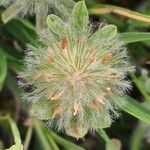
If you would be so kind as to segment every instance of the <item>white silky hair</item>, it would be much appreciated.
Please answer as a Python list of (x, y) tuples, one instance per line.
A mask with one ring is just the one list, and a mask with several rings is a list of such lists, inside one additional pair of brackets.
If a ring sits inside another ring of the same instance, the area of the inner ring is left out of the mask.
[[(77, 30), (73, 25), (73, 21), (70, 19), (65, 25), (63, 35), (67, 40), (67, 54), (63, 54), (59, 46), (61, 37), (53, 32), (49, 28), (42, 33), (38, 43), (33, 46), (28, 44), (26, 55), (24, 62), (25, 70), (19, 75), (27, 81), (21, 84), (22, 87), (30, 85), (34, 85), (31, 92), (25, 92), (23, 97), (33, 105), (42, 100), (49, 105), (42, 107), (38, 104), (39, 111), (35, 114), (37, 118), (42, 118), (45, 112), (53, 112), (56, 106), (63, 106), (63, 110), (59, 115), (54, 118), (50, 115), (47, 121), (49, 125), (56, 124), (57, 130), (64, 130), (71, 126), (72, 119), (74, 118), (72, 109), (75, 101), (81, 106), (75, 117), (76, 123), (91, 130), (100, 127), (109, 126), (114, 119), (119, 116), (119, 111), (126, 104), (124, 96), (131, 87), (130, 81), (126, 77), (126, 72), (135, 70), (128, 56), (125, 44), (121, 41), (117, 32), (108, 33), (109, 25), (104, 25), (99, 27), (98, 31), (93, 32), (91, 27), (87, 26), (81, 31)], [(32, 76), (40, 73), (44, 70), (48, 70), (48, 74), (52, 76), (52, 80), (48, 81), (43, 78), (33, 80)], [(47, 99), (47, 94), (61, 93), (61, 99), (56, 101), (56, 105), (53, 105), (52, 101)], [(98, 110), (92, 110), (90, 104), (94, 102), (98, 97), (100, 97), (103, 101)], [(107, 53), (111, 53), (113, 58), (106, 64), (101, 62), (101, 58)], [(45, 58), (48, 57), (49, 51), (54, 57), (55, 61), (51, 64), (47, 63), (43, 63)], [(71, 78), (70, 73), (72, 75), (80, 81), (80, 91)], [(88, 57), (91, 53), (96, 59), (90, 63)], [(112, 90), (112, 94), (108, 94), (103, 88), (107, 88)], [(113, 80), (108, 78), (113, 74), (117, 75)], [(92, 52), (87, 51), (89, 48), (93, 48)], [(34, 107), (30, 108), (34, 110)], [(47, 109), (45, 111), (41, 109)]]
[(11, 4), (14, 0), (0, 0), (0, 6), (2, 6), (6, 7)]
[(64, 13), (64, 15), (68, 15), (68, 13), (67, 9), (70, 9), (74, 4), (73, 0), (1, 0), (0, 2), (0, 6), (8, 7), (12, 4), (17, 4), (15, 5), (19, 4), (20, 8), (21, 6), (22, 8), (19, 14), (22, 16), (31, 15), (35, 15), (37, 14), (44, 15), (42, 14), (46, 15), (53, 10), (55, 10), (55, 9), (61, 13)]

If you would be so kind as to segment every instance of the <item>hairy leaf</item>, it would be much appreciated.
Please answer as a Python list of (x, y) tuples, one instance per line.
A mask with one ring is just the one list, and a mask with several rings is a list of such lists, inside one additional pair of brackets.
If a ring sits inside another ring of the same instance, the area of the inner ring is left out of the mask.
[(86, 26), (87, 26), (89, 18), (88, 11), (87, 9), (84, 1), (79, 1), (81, 2), (76, 3), (73, 10), (73, 14), (75, 26), (79, 29), (83, 29), (85, 25)]
[(48, 26), (52, 31), (58, 35), (63, 35), (64, 29), (64, 25), (63, 21), (57, 16), (52, 14), (48, 16), (47, 19), (47, 24)]

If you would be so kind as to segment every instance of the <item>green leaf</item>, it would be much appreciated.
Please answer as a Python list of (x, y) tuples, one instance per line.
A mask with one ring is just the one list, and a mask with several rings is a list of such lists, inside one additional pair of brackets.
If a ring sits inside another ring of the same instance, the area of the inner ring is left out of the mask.
[(7, 63), (9, 67), (16, 71), (20, 71), (22, 68), (22, 55), (21, 54), (23, 53), (21, 53), (5, 44), (0, 42), (0, 51), (2, 51), (4, 55), (5, 55), (7, 59)]
[(22, 23), (24, 26), (25, 27), (29, 30), (30, 29), (33, 33), (35, 36), (36, 32), (35, 34), (36, 30), (35, 32), (35, 27), (29, 20), (22, 18), (18, 18), (14, 19)]
[[(146, 87), (145, 86), (139, 78), (138, 78), (133, 74), (131, 74), (132, 79), (135, 84), (146, 100), (150, 101), (150, 97), (146, 90)], [(147, 82), (145, 83), (148, 83), (148, 79)], [(150, 82), (149, 81), (149, 83), (150, 83)]]
[(43, 131), (41, 123), (37, 120), (35, 119), (33, 119), (33, 127), (35, 128), (37, 135), (39, 138), (41, 142), (44, 149), (45, 150), (52, 150), (52, 148), (47, 139), (46, 136)]
[(48, 16), (47, 19), (47, 24), (50, 29), (55, 33), (58, 35), (63, 35), (63, 33), (65, 29), (64, 22), (57, 16), (52, 14)]
[(80, 1), (76, 3), (73, 9), (73, 15), (74, 23), (77, 28), (77, 29), (81, 29), (81, 30), (88, 25), (89, 15), (88, 14), (88, 10), (87, 9), (84, 1)]
[(53, 150), (59, 150), (59, 148), (57, 144), (50, 134), (49, 135), (49, 130), (43, 126), (42, 127), (43, 131), (47, 138), (49, 142), (50, 143)]
[(117, 34), (117, 27), (114, 25), (107, 25), (101, 28), (97, 31), (89, 38), (89, 42), (91, 43), (93, 39), (99, 38), (104, 37), (102, 38), (106, 38), (112, 35), (113, 34)]
[(17, 40), (21, 43), (25, 45), (26, 43), (30, 43), (34, 44), (35, 42), (36, 36), (35, 29), (34, 31), (32, 27), (31, 29), (31, 23), (29, 27), (29, 25), (27, 25), (27, 21), (24, 22), (23, 20), (20, 21), (19, 19), (15, 19), (13, 20), (12, 20), (4, 26), (4, 29)]
[[(145, 83), (145, 88), (150, 95), (150, 93), (150, 78), (148, 78)], [(149, 100), (150, 98), (150, 97), (149, 95)]]
[(23, 146), (21, 142), (21, 139), (19, 131), (14, 121), (8, 116), (2, 116), (1, 115), (0, 120), (7, 120), (9, 122), (12, 132), (14, 139), (14, 143), (16, 144), (13, 145), (8, 149), (5, 150), (23, 150)]
[(144, 129), (140, 123), (134, 130), (131, 140), (131, 143), (130, 148), (131, 146), (130, 150), (140, 150), (141, 148), (142, 137), (144, 132)]
[(2, 20), (5, 24), (6, 23), (19, 14), (19, 13), (22, 9), (22, 7), (21, 3), (14, 3), (6, 9), (2, 14)]
[(23, 150), (23, 147), (21, 143), (21, 138), (17, 127), (14, 121), (10, 118), (9, 117), (9, 121), (11, 128), (14, 138), (15, 145), (14, 145), (9, 149), (14, 150)]
[(53, 149), (54, 150), (59, 150), (59, 149), (53, 138), (47, 133), (44, 134), (47, 134), (47, 138), (49, 141)]
[[(21, 90), (18, 86), (17, 81), (15, 77), (9, 73), (8, 74), (6, 80), (6, 86), (9, 87), (9, 88), (13, 93), (15, 96), (16, 97), (21, 97), (22, 90), (21, 92)], [(11, 83), (11, 84), (10, 85), (10, 83)]]
[[(51, 143), (52, 142), (51, 140), (54, 140), (53, 142), (55, 142), (60, 145), (64, 147), (65, 149), (66, 150), (84, 150), (83, 148), (73, 143), (66, 140), (53, 132), (49, 130), (47, 129), (49, 128), (45, 128), (41, 122), (35, 119), (33, 121), (33, 126), (34, 126), (36, 130), (38, 135), (39, 135), (41, 139), (43, 144), (45, 143), (43, 142), (47, 142), (46, 136), (47, 137), (48, 137), (48, 141), (49, 140), (50, 140), (50, 141), (51, 145), (49, 146), (53, 147), (53, 149), (54, 150), (57, 150), (56, 144), (54, 147), (54, 143)], [(52, 139), (49, 139), (50, 138), (47, 136), (51, 136), (49, 137)], [(45, 150), (49, 150), (50, 148), (49, 149), (45, 149)], [(54, 148), (55, 147), (55, 149)]]
[(15, 61), (19, 63), (19, 62), (22, 58), (21, 53), (20, 53), (16, 50), (10, 47), (4, 43), (1, 43), (0, 41), (0, 51), (2, 51), (7, 58), (8, 59)]
[(26, 135), (26, 137), (24, 141), (24, 147), (23, 145), (24, 149), (24, 150), (28, 150), (29, 148), (29, 146), (31, 141), (33, 130), (33, 128), (32, 123), (28, 128)]
[(5, 55), (0, 51), (0, 91), (2, 89), (4, 82), (5, 79), (7, 75), (7, 60)]
[(150, 110), (143, 106), (139, 103), (134, 100), (133, 98), (129, 97), (126, 98), (127, 102), (126, 106), (123, 108), (124, 111), (135, 117), (148, 124), (150, 124)]
[(120, 33), (120, 37), (123, 41), (127, 43), (131, 43), (143, 41), (150, 40), (150, 33), (148, 32), (123, 32), (125, 33)]
[(4, 146), (2, 141), (0, 139), (0, 150), (4, 150)]

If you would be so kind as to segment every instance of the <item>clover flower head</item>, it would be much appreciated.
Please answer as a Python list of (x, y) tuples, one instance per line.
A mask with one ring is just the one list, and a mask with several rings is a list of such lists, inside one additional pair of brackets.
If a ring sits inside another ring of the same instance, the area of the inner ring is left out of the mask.
[(11, 4), (13, 0), (1, 0), (0, 2), (0, 6), (7, 6)]
[[(62, 9), (65, 8), (64, 6), (66, 2), (66, 0), (64, 1), (65, 0), (17, 0), (16, 2), (21, 4), (22, 6), (22, 13), (23, 15), (27, 14), (31, 14), (30, 15), (39, 13), (43, 14), (43, 12), (47, 14), (51, 8), (55, 8), (59, 10), (58, 8)], [(67, 0), (70, 3), (74, 2), (70, 0), (69, 1)]]
[(29, 45), (28, 47), (28, 51), (25, 58), (25, 68), (21, 75), (27, 83), (19, 83), (24, 87), (32, 87), (30, 92), (25, 92), (23, 97), (31, 103), (31, 114), (36, 117), (42, 120), (47, 120), (48, 125), (54, 125), (59, 130), (65, 131), (69, 135), (78, 138), (83, 137), (89, 129), (93, 129), (109, 127), (114, 118), (118, 117), (118, 109), (122, 108), (125, 104), (124, 96), (126, 90), (130, 89), (130, 83), (126, 78), (126, 72), (134, 69), (128, 58), (124, 42), (120, 41), (116, 26), (112, 25), (105, 25), (100, 27), (97, 31), (93, 33), (92, 29), (89, 25), (89, 21), (88, 12), (84, 2), (80, 0), (74, 7), (73, 12), (73, 16), (67, 23), (62, 21), (60, 18), (55, 15), (49, 15), (47, 19), (48, 29), (42, 34), (39, 42), (35, 46)]
[[(73, 6), (74, 4), (73, 0), (6, 0), (2, 0), (2, 3), (0, 3), (1, 5), (8, 6), (10, 4), (11, 4), (4, 12), (2, 16), (3, 21), (6, 22), (10, 20), (12, 18), (19, 14), (22, 16), (29, 15), (36, 15), (38, 14), (42, 16), (44, 15), (44, 16), (48, 14), (52, 8), (57, 9), (57, 11), (61, 12), (61, 14), (68, 14), (68, 12), (69, 8)], [(67, 8), (67, 9), (64, 8), (68, 7)]]

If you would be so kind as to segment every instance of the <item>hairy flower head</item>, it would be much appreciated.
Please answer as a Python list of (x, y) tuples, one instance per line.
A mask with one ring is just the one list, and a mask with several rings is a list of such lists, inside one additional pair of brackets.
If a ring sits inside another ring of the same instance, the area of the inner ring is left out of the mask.
[(54, 15), (51, 15), (47, 17), (48, 28), (41, 36), (40, 40), (35, 46), (29, 45), (27, 54), (25, 60), (25, 68), (21, 75), (28, 83), (22, 83), (24, 87), (30, 86), (30, 92), (25, 92), (24, 98), (31, 102), (31, 114), (42, 120), (48, 120), (48, 125), (55, 125), (60, 130), (64, 130), (69, 135), (79, 138), (84, 136), (89, 129), (104, 128), (110, 126), (113, 119), (118, 116), (117, 110), (125, 104), (124, 96), (127, 89), (130, 88), (130, 82), (125, 77), (126, 72), (132, 70), (133, 68), (129, 61), (124, 43), (119, 39), (119, 35), (115, 26), (113, 25), (107, 25), (100, 27), (97, 31), (93, 33), (92, 29), (88, 24), (88, 13), (84, 2), (78, 2), (73, 9), (73, 17), (66, 24), (58, 17)]
[(47, 15), (50, 10), (55, 9), (62, 14), (67, 15), (68, 13), (68, 9), (73, 6), (74, 3), (73, 0), (2, 0), (2, 2), (0, 2), (0, 5), (5, 6), (9, 6), (4, 12), (2, 15), (2, 18), (4, 22), (7, 22), (14, 17), (19, 14), (23, 16), (27, 14), (31, 15), (35, 14), (35, 15), (39, 14), (40, 15)]
[(0, 2), (0, 6), (7, 6), (11, 4), (13, 0), (1, 0)]

